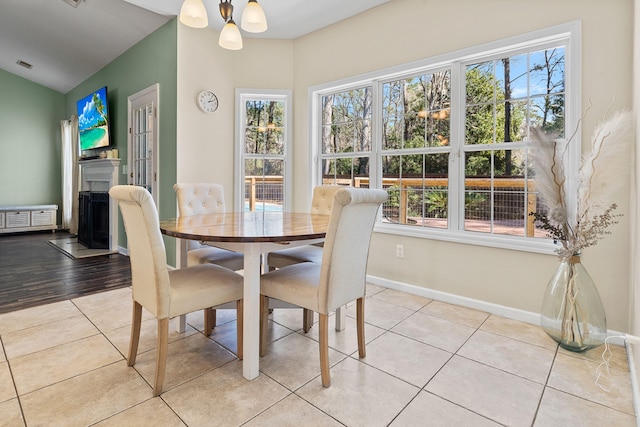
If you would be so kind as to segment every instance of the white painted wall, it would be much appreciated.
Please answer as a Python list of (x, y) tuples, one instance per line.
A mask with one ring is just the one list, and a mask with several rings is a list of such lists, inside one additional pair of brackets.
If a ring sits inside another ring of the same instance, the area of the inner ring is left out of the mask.
[[(284, 41), (245, 39), (245, 48), (238, 52), (224, 51), (217, 46), (217, 33), (213, 30), (193, 30), (180, 25), (178, 32), (178, 181), (214, 181), (224, 184), (229, 204), (233, 179), (233, 92), (236, 87), (294, 89), (293, 191), (294, 209), (306, 209), (309, 203), (308, 144), (308, 88), (316, 85), (559, 24), (581, 19), (583, 32), (582, 97), (585, 107), (590, 99), (594, 106), (584, 122), (583, 133), (588, 138), (610, 103), (612, 110), (632, 106), (633, 0), (602, 1), (598, 0), (487, 0), (480, 2), (473, 0), (396, 0), (291, 42)], [(543, 291), (558, 263), (554, 256), (543, 255), (419, 239), (377, 234), (373, 237), (368, 273), (374, 276), (533, 312), (539, 312)], [(612, 196), (624, 216), (602, 243), (585, 251), (582, 261), (595, 280), (603, 300), (611, 329), (629, 331), (631, 227), (629, 166), (611, 165), (619, 170), (625, 187)], [(212, 115), (203, 115), (194, 103), (196, 92), (208, 87), (218, 94), (222, 107)], [(399, 243), (405, 245), (405, 259), (395, 259), (395, 246)]]
[[(229, 51), (218, 47), (218, 32), (212, 29), (198, 30), (178, 24), (177, 140), (177, 181), (182, 182), (215, 182), (224, 185), (226, 206), (230, 209), (233, 205), (234, 144), (234, 123), (235, 89), (239, 87), (266, 89), (291, 89), (293, 85), (293, 42), (244, 38), (244, 48), (239, 51)], [(211, 89), (218, 96), (219, 108), (215, 113), (205, 114), (197, 107), (196, 96), (203, 89)]]
[[(613, 109), (631, 107), (633, 1), (562, 0), (515, 1), (489, 0), (480, 2), (473, 0), (438, 1), (424, 0), (396, 0), (295, 41), (295, 81), (296, 141), (305, 140), (308, 130), (307, 87), (360, 74), (575, 20), (581, 20), (583, 33), (582, 96), (585, 106), (590, 99), (594, 106), (584, 122), (584, 134), (588, 136), (613, 100)], [(555, 257), (551, 256), (380, 234), (373, 237), (368, 273), (371, 275), (533, 312), (539, 312), (545, 286), (557, 266)], [(624, 185), (622, 190), (612, 196), (624, 217), (601, 244), (584, 252), (583, 262), (595, 280), (605, 305), (610, 329), (628, 330), (628, 311), (630, 247), (629, 185)], [(307, 174), (305, 170), (295, 169), (294, 201), (305, 199)], [(308, 154), (307, 145), (296, 144), (295, 164), (305, 164)], [(629, 182), (629, 166), (611, 165), (620, 168), (620, 179)], [(405, 259), (395, 258), (395, 244), (404, 244)]]

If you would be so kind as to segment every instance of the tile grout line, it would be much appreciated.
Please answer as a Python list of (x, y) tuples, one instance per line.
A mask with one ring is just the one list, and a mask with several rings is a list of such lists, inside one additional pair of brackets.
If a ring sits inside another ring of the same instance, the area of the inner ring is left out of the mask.
[(26, 420), (22, 404), (22, 402), (18, 393), (12, 368), (3, 343), (2, 335), (0, 335), (0, 347), (2, 347), (2, 351), (4, 355), (12, 382), (14, 391), (20, 410), (20, 412), (24, 425), (27, 426)]

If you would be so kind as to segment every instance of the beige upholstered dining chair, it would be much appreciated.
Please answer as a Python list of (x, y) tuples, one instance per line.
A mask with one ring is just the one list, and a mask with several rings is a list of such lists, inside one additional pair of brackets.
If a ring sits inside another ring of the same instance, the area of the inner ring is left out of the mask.
[(143, 307), (156, 317), (158, 322), (156, 357), (156, 365), (153, 389), (154, 396), (158, 396), (162, 391), (165, 373), (168, 344), (169, 319), (178, 316), (224, 303), (236, 301), (238, 313), (238, 357), (242, 359), (242, 316), (243, 280), (242, 276), (232, 271), (214, 264), (203, 264), (191, 267), (169, 271), (167, 267), (165, 247), (160, 230), (157, 209), (150, 194), (144, 187), (124, 185), (113, 186), (109, 191), (110, 196), (118, 202), (126, 230), (132, 275), (133, 310), (131, 336), (128, 357), (128, 365), (132, 367), (135, 363), (140, 334), (142, 311)]
[[(186, 216), (221, 212), (225, 212), (224, 190), (221, 184), (207, 183), (176, 183), (173, 187), (177, 197), (178, 209), (179, 216)], [(207, 245), (190, 239), (187, 243), (187, 266), (210, 263), (218, 265), (235, 271), (243, 269), (244, 261), (244, 255), (239, 253)], [(212, 307), (205, 311), (204, 329), (207, 336), (216, 325), (216, 312)]]
[(275, 298), (319, 313), (319, 346), (322, 384), (325, 388), (330, 386), (328, 351), (328, 314), (349, 302), (356, 300), (357, 329), (359, 358), (365, 357), (364, 325), (364, 303), (367, 261), (371, 236), (378, 209), (387, 199), (387, 192), (383, 190), (351, 188), (344, 187), (335, 193), (321, 263), (306, 262), (292, 265), (264, 274), (261, 279), (261, 355), (266, 353), (266, 333), (269, 298)]
[[(177, 183), (173, 187), (177, 197), (178, 209), (179, 216), (187, 216), (220, 212), (225, 213), (224, 189), (220, 184), (204, 183)], [(208, 263), (213, 263), (235, 271), (243, 269), (244, 258), (243, 254), (206, 245), (196, 241), (188, 240), (187, 266)]]
[[(322, 259), (322, 244), (312, 244), (290, 248), (272, 252), (268, 254), (268, 264), (270, 268), (281, 268), (286, 266), (303, 262), (313, 262), (320, 263)], [(310, 213), (330, 215), (334, 196), (337, 191), (343, 187), (335, 185), (314, 186)]]
[[(319, 263), (322, 261), (323, 243), (306, 245), (270, 252), (267, 257), (267, 263), (270, 270), (282, 268), (291, 265), (304, 262), (312, 262)], [(335, 193), (342, 187), (337, 185), (324, 185), (314, 187), (310, 212), (313, 214), (319, 214), (330, 215)], [(313, 311), (305, 309), (303, 309), (303, 329), (305, 333), (309, 331), (313, 322)]]

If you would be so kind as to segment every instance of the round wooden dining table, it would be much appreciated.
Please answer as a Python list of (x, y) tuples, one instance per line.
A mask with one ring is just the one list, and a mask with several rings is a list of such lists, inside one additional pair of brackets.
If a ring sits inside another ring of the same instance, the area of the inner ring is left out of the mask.
[[(187, 240), (195, 240), (205, 242), (214, 246), (244, 253), (244, 260), (243, 367), (243, 376), (251, 381), (259, 375), (259, 307), (261, 264), (261, 254), (295, 246), (319, 242), (324, 239), (329, 223), (329, 216), (316, 214), (293, 212), (274, 212), (254, 211), (244, 212), (215, 213), (180, 217), (161, 221), (160, 228), (163, 234), (180, 239), (180, 254), (177, 267), (186, 267)], [(184, 329), (184, 317), (181, 322)]]

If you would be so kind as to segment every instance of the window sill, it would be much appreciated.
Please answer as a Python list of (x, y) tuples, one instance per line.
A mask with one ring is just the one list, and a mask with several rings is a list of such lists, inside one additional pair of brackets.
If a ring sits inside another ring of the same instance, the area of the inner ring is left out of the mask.
[(527, 239), (519, 237), (502, 235), (491, 235), (483, 233), (474, 232), (454, 231), (444, 229), (424, 228), (413, 227), (402, 225), (383, 223), (377, 223), (374, 228), (374, 232), (379, 233), (418, 238), (443, 241), (455, 243), (529, 252), (544, 254), (555, 255), (554, 251), (558, 246), (554, 244), (551, 240), (535, 239)]

